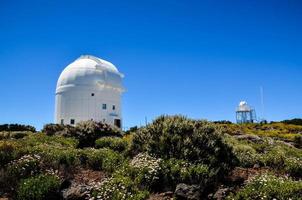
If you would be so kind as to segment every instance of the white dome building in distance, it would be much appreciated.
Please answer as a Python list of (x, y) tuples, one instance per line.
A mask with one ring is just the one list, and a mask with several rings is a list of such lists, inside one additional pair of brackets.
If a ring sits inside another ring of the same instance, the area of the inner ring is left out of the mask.
[(55, 123), (60, 124), (74, 125), (81, 121), (93, 120), (94, 121), (100, 121), (122, 128), (121, 101), (121, 97), (124, 90), (122, 83), (122, 78), (124, 77), (112, 63), (90, 55), (83, 55), (67, 66), (61, 74), (57, 83), (56, 93), (55, 114)]
[(257, 121), (255, 109), (250, 106), (246, 101), (241, 101), (238, 106), (236, 110), (236, 120), (238, 124), (253, 123), (255, 123)]

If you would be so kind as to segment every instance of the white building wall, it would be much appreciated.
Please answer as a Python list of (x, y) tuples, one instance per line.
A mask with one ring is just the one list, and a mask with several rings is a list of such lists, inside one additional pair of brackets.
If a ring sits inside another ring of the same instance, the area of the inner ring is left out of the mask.
[[(90, 120), (97, 121), (104, 121), (110, 124), (114, 124), (114, 119), (122, 119), (121, 112), (121, 93), (104, 89), (100, 90), (78, 90), (77, 88), (73, 88), (68, 91), (61, 93), (56, 94), (56, 116), (55, 123), (60, 124), (62, 119), (64, 120), (64, 124), (70, 124), (71, 119), (74, 119), (76, 124), (77, 122)], [(103, 109), (103, 104), (106, 104), (106, 109)], [(115, 110), (113, 110), (113, 106), (115, 106)], [(94, 94), (94, 96), (91, 95)]]

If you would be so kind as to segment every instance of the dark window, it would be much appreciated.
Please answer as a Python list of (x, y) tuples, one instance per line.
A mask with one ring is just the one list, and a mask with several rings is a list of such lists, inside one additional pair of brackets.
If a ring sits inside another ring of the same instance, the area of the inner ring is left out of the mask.
[(114, 119), (114, 125), (118, 127), (119, 128), (121, 128), (121, 120), (119, 119)]
[(91, 96), (94, 96), (96, 94), (92, 93), (91, 92)]
[(65, 124), (64, 123), (64, 119), (61, 119), (61, 125)]
[(116, 108), (116, 106), (114, 104), (112, 107), (112, 110), (115, 110)]
[(105, 109), (103, 110), (107, 109), (107, 105), (106, 104), (102, 104), (102, 109)]
[(75, 120), (73, 119), (71, 119), (70, 122), (70, 124), (74, 125), (75, 124)]

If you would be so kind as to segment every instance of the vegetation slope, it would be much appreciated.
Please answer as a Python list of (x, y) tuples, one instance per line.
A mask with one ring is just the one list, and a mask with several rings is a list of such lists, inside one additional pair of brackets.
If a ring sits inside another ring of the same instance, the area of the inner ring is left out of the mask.
[(133, 128), (126, 132), (122, 132), (106, 124), (89, 121), (80, 123), (75, 127), (51, 124), (45, 125), (41, 132), (35, 132), (34, 127), (17, 125), (0, 125), (0, 197), (10, 199), (106, 199), (111, 200), (130, 199), (134, 200), (147, 199), (287, 199), (302, 199), (302, 152), (301, 148), (302, 140), (302, 127), (299, 120), (276, 123), (264, 124), (249, 124), (239, 125), (226, 122), (211, 122), (194, 120), (181, 116), (161, 116), (145, 127)]

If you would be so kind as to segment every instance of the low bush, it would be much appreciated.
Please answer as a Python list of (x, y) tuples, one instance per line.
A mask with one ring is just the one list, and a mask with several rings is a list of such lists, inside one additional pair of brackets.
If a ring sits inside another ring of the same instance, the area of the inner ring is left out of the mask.
[(21, 181), (19, 186), (17, 190), (17, 199), (20, 200), (36, 200), (59, 199), (58, 192), (60, 186), (60, 182), (58, 177), (50, 175), (38, 175)]
[(77, 147), (79, 142), (78, 141), (77, 139), (73, 138), (67, 138), (60, 136), (48, 136), (44, 134), (40, 133), (36, 133), (38, 134), (33, 134), (28, 136), (28, 137), (23, 138), (20, 142), (25, 147), (34, 147), (40, 145), (48, 145), (56, 147), (73, 148)]
[(287, 124), (281, 123), (272, 123), (270, 124), (219, 124), (219, 125), (222, 129), (222, 131), (231, 135), (245, 134), (246, 135), (255, 135), (263, 137), (269, 137), (281, 140), (290, 141), (294, 141), (296, 136), (300, 136), (302, 132), (302, 126), (298, 125)]
[(121, 166), (124, 161), (124, 160), (123, 156), (116, 152), (112, 150), (108, 149), (98, 149), (89, 148), (82, 150), (80, 153), (80, 159), (82, 163), (83, 164), (90, 168), (94, 169), (95, 170), (103, 170), (110, 173), (114, 171), (120, 166)]
[(294, 178), (302, 178), (302, 150), (289, 145), (283, 142), (273, 140), (266, 138), (260, 143), (256, 143), (249, 141), (239, 141), (231, 136), (227, 136), (227, 142), (233, 146), (233, 150), (239, 161), (240, 166), (245, 167), (252, 167), (256, 164), (270, 168), (276, 172), (280, 173), (287, 174)]
[(0, 132), (0, 140), (9, 139), (20, 139), (30, 134), (32, 133), (30, 132), (25, 132), (27, 131), (22, 132), (18, 131), (20, 132), (9, 132), (3, 131), (5, 132)]
[(296, 118), (294, 119), (281, 121), (281, 123), (287, 124), (298, 125), (302, 126), (302, 119), (298, 118)]
[(0, 141), (0, 157), (1, 165), (5, 166), (4, 165), (11, 161), (19, 158), (24, 155), (40, 155), (42, 164), (53, 167), (57, 168), (61, 165), (70, 166), (79, 164), (78, 151), (75, 147), (79, 144), (77, 140), (73, 138), (67, 138), (60, 136), (49, 136), (39, 133), (35, 134), (31, 134), (21, 139), (16, 140), (12, 141)]
[(137, 132), (138, 128), (137, 126), (132, 126), (134, 127), (130, 127), (126, 132), (125, 130), (125, 135), (129, 135), (133, 133)]
[(95, 145), (95, 141), (99, 138), (104, 137), (121, 137), (122, 135), (120, 130), (110, 125), (100, 122), (89, 121), (85, 121), (83, 122), (79, 122), (75, 127), (67, 125), (53, 124), (49, 124), (45, 125), (42, 131), (45, 134), (50, 136), (54, 135), (58, 135), (66, 137), (73, 137), (79, 140), (79, 147), (83, 148), (84, 147), (92, 147)]
[(28, 153), (33, 154), (39, 155), (41, 158), (42, 165), (45, 167), (49, 167), (57, 169), (61, 166), (68, 167), (75, 167), (80, 164), (79, 156), (78, 154), (78, 150), (73, 148), (69, 148), (57, 146), (58, 147), (43, 144), (45, 145), (39, 145), (32, 147), (28, 149)]
[(115, 151), (122, 152), (127, 149), (128, 145), (128, 142), (122, 138), (116, 137), (104, 137), (97, 139), (95, 142), (95, 147), (98, 148), (107, 148), (111, 149)]
[(10, 132), (5, 131), (1, 131), (3, 132), (0, 132), (0, 140), (9, 139), (10, 137)]
[(302, 178), (302, 157), (300, 158), (288, 158), (285, 160), (284, 167), (284, 171), (290, 175), (292, 177), (300, 179)]
[(113, 177), (129, 177), (137, 187), (141, 190), (146, 190), (154, 192), (174, 191), (178, 183), (197, 184), (203, 189), (207, 187), (206, 184), (210, 184), (211, 178), (215, 176), (215, 172), (211, 171), (208, 166), (200, 164), (191, 164), (181, 160), (177, 160), (173, 159), (167, 160), (157, 159), (144, 153), (139, 154), (132, 159), (129, 164), (125, 164), (116, 171), (114, 172)]
[(120, 130), (110, 125), (100, 122), (88, 121), (84, 121), (86, 122), (81, 122), (76, 125), (77, 132), (75, 137), (80, 140), (80, 147), (91, 147), (95, 145), (95, 141), (99, 138), (104, 137), (109, 137), (111, 136), (116, 137), (120, 137), (122, 136)]
[(261, 159), (265, 166), (272, 167), (276, 169), (281, 169), (285, 166), (284, 165), (286, 159), (286, 155), (282, 149), (281, 147), (274, 147), (273, 149), (268, 152), (263, 154), (261, 158)]
[(61, 134), (59, 133), (64, 130), (66, 128), (67, 128), (69, 127), (64, 125), (58, 124), (46, 124), (41, 131), (43, 133), (44, 133), (49, 136)]
[(296, 178), (302, 178), (302, 159), (301, 150), (293, 148), (294, 147), (288, 147), (280, 145), (277, 145), (274, 147), (269, 151), (261, 155), (261, 160), (264, 165), (272, 168), (279, 172), (282, 172), (288, 174), (293, 177)]
[(16, 154), (16, 149), (20, 148), (19, 147), (17, 143), (12, 141), (0, 141), (0, 168), (4, 167), (6, 164), (15, 159), (17, 155)]
[(261, 199), (265, 200), (278, 199), (289, 199), (296, 200), (301, 199), (302, 195), (302, 181), (293, 181), (292, 179), (285, 177), (278, 177), (271, 175), (264, 174), (256, 177), (249, 182), (245, 187), (235, 194), (231, 194), (227, 199), (237, 200), (241, 200), (243, 199), (248, 200)]
[(14, 139), (20, 139), (25, 137), (29, 135), (30, 134), (32, 133), (30, 132), (11, 132), (10, 137)]
[(160, 177), (159, 176), (161, 171), (161, 167), (160, 164), (162, 160), (161, 159), (157, 159), (146, 154), (141, 153), (134, 157), (131, 161), (129, 167), (132, 168), (132, 174), (123, 173), (125, 174), (123, 175), (129, 176), (139, 185), (144, 189), (152, 189), (158, 185)]
[(149, 192), (145, 190), (140, 190), (130, 177), (119, 176), (115, 176), (107, 179), (102, 182), (99, 186), (94, 189), (93, 194), (92, 196), (96, 199), (109, 200), (142, 200), (147, 199), (148, 195), (149, 197)]
[(36, 132), (36, 131), (35, 127), (29, 125), (13, 124), (4, 124), (0, 125), (0, 132), (5, 131), (9, 132), (16, 131), (25, 131)]
[(38, 173), (39, 171), (39, 166), (40, 156), (36, 155), (30, 156), (32, 155), (25, 155), (20, 158), (9, 163), (6, 170), (7, 175), (7, 179), (6, 181), (10, 186), (14, 186), (21, 178), (26, 178), (34, 175)]
[(255, 149), (248, 145), (242, 144), (238, 144), (233, 147), (234, 154), (236, 155), (236, 156), (239, 162), (239, 165), (243, 167), (252, 167), (256, 164), (260, 164), (261, 163), (260, 158), (261, 156), (258, 154), (257, 153)]
[(203, 164), (192, 164), (187, 162), (183, 160), (170, 159), (168, 160), (164, 160), (161, 164), (161, 174), (159, 175), (160, 179), (160, 182), (158, 186), (164, 191), (171, 191), (175, 190), (176, 186), (181, 183), (185, 183), (190, 185), (194, 184), (198, 184), (203, 190), (206, 186), (206, 184), (209, 184), (212, 177), (215, 176), (215, 172), (210, 170), (209, 167)]
[(302, 149), (296, 148), (292, 146), (286, 145), (283, 143), (277, 143), (276, 146), (280, 146), (284, 152), (286, 156), (287, 157), (291, 157), (302, 158)]
[(270, 140), (269, 138), (265, 138), (263, 142), (257, 143), (252, 142), (250, 141), (246, 141), (242, 143), (249, 146), (250, 146), (257, 151), (255, 152), (259, 154), (264, 154), (272, 150), (276, 145), (274, 141), (275, 140)]
[(294, 142), (295, 146), (298, 148), (302, 148), (302, 135), (297, 135), (296, 137), (295, 135)]

